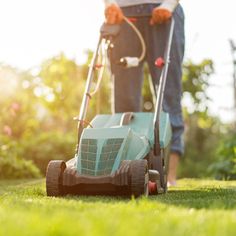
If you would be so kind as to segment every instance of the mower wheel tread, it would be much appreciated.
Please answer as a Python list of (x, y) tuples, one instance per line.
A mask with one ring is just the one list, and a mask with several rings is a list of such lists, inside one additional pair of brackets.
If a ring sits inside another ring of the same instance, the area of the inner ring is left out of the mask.
[(62, 175), (64, 171), (66, 168), (66, 164), (64, 161), (58, 160), (52, 160), (54, 161), (50, 161), (47, 167), (46, 176), (46, 184), (47, 196), (59, 196), (63, 195), (62, 180)]
[(141, 195), (148, 195), (148, 179), (145, 178), (148, 178), (148, 165), (147, 160), (134, 160), (130, 162), (131, 180), (131, 192), (135, 197), (139, 197)]

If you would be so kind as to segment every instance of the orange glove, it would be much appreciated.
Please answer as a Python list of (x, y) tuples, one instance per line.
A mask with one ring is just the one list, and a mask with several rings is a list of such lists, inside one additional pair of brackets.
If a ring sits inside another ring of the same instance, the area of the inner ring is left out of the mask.
[(157, 7), (153, 9), (152, 13), (152, 17), (150, 21), (151, 26), (152, 25), (157, 24), (161, 24), (167, 22), (172, 16), (172, 12), (171, 12), (168, 10), (164, 8), (158, 7)]
[(111, 24), (118, 24), (122, 22), (124, 18), (124, 16), (121, 9), (120, 8), (120, 7), (115, 4), (111, 4), (105, 9), (105, 13), (106, 23)]

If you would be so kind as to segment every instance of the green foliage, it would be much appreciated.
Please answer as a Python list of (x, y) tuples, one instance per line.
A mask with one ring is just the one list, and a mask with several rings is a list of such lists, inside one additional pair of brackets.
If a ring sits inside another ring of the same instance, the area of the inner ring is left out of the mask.
[(0, 148), (0, 179), (7, 179), (28, 178), (33, 178), (40, 177), (40, 172), (38, 168), (33, 165), (32, 161), (28, 160), (28, 161), (17, 154), (19, 154), (19, 150), (18, 145), (16, 142), (9, 140), (1, 135)]
[[(60, 130), (67, 131), (72, 129), (72, 118), (78, 114), (85, 88), (85, 84), (86, 80), (91, 56), (91, 52), (88, 50), (88, 60), (85, 65), (79, 66), (73, 61), (66, 58), (63, 54), (48, 60), (41, 65), (38, 77), (40, 82), (38, 86), (39, 91), (38, 96), (43, 107), (47, 109), (46, 117), (53, 120), (55, 125), (52, 130)], [(106, 113), (110, 112), (110, 107), (109, 98), (110, 94), (109, 87), (110, 82), (105, 74), (103, 81), (100, 91), (91, 99), (88, 113), (87, 120), (91, 120), (97, 113)], [(95, 82), (92, 87), (92, 90), (95, 86)]]
[(22, 156), (27, 160), (32, 160), (33, 162), (41, 171), (44, 175), (46, 172), (46, 167), (50, 160), (67, 160), (73, 158), (75, 152), (76, 142), (76, 133), (65, 133), (52, 131), (50, 132), (44, 132), (40, 133), (36, 136), (29, 139), (21, 141), (22, 151)]
[[(38, 176), (33, 174), (38, 167), (44, 175), (48, 162), (53, 159), (61, 159), (66, 160), (73, 157), (77, 140), (77, 122), (73, 121), (73, 117), (78, 115), (87, 76), (89, 60), (92, 52), (88, 51), (88, 62), (81, 66), (77, 65), (75, 61), (67, 59), (63, 53), (59, 55), (43, 62), (41, 66), (28, 71), (20, 71), (9, 66), (2, 65), (0, 68), (0, 81), (2, 85), (0, 103), (1, 108), (0, 125), (2, 134), (0, 139), (2, 147), (14, 147), (14, 156), (12, 153), (12, 149), (4, 155), (0, 155), (1, 177), (10, 178), (10, 173), (13, 177), (29, 177)], [(110, 82), (109, 78), (106, 74), (100, 90), (90, 102), (90, 105), (87, 117), (88, 122), (98, 113), (110, 113)], [(28, 169), (32, 168), (32, 175), (30, 175)], [(25, 168), (25, 175), (21, 174)], [(12, 172), (7, 170), (12, 168)], [(93, 84), (92, 88), (96, 87)]]
[[(9, 66), (1, 66), (0, 70), (1, 92), (0, 107), (1, 105), (0, 128), (1, 126), (0, 135), (0, 179), (9, 178), (7, 179), (20, 178), (26, 178), (39, 177), (40, 175), (39, 169), (32, 163), (32, 160), (25, 160), (22, 154), (22, 147), (19, 143), (19, 141), (26, 138), (34, 133), (39, 127), (39, 122), (33, 117), (36, 116), (36, 111), (35, 107), (37, 106), (36, 99), (32, 96), (33, 86), (30, 88), (30, 80), (32, 83), (32, 77), (26, 72), (19, 71)], [(23, 88), (26, 86), (27, 90)]]
[(9, 179), (28, 178), (37, 178), (41, 176), (41, 175), (38, 168), (34, 165), (33, 165), (32, 161), (27, 161), (21, 158), (13, 157), (8, 154), (8, 156), (2, 157), (1, 155), (0, 160), (0, 179)]
[(185, 153), (181, 161), (179, 176), (190, 177), (201, 177), (209, 175), (207, 169), (210, 164), (215, 161), (216, 149), (219, 144), (219, 141), (221, 137), (221, 124), (218, 118), (208, 115), (208, 104), (209, 98), (207, 95), (207, 90), (209, 86), (209, 78), (214, 71), (213, 62), (210, 60), (204, 60), (198, 64), (188, 61), (184, 64), (183, 77), (183, 100), (188, 100), (188, 106), (184, 108), (185, 132)]
[(220, 121), (216, 118), (210, 116), (205, 112), (196, 112), (192, 114), (185, 115), (185, 122), (186, 126), (185, 133), (185, 154), (181, 160), (180, 171), (179, 175), (187, 177), (202, 177), (210, 175), (207, 170), (208, 166), (214, 162), (216, 158), (216, 150), (219, 144), (219, 140), (221, 139), (220, 125)]
[[(0, 69), (2, 71), (3, 77), (0, 77), (2, 84), (5, 89), (2, 91), (0, 103), (1, 109), (0, 124), (3, 129), (2, 131), (13, 138), (13, 140), (17, 140), (29, 135), (35, 132), (39, 128), (39, 124), (36, 118), (37, 116), (37, 109), (38, 105), (37, 100), (33, 93), (34, 87), (33, 81), (33, 77), (26, 72), (22, 72), (8, 66), (3, 66)], [(11, 83), (8, 83), (7, 79), (13, 80), (12, 84), (14, 84), (14, 90), (10, 92), (11, 88)]]
[[(44, 119), (48, 120), (49, 118), (51, 121), (50, 128), (54, 130), (69, 131), (72, 127), (72, 118), (77, 115), (79, 107), (79, 101), (81, 101), (84, 87), (85, 86), (84, 81), (79, 74), (79, 69), (75, 62), (66, 58), (62, 53), (61, 55), (52, 58), (44, 62), (41, 66), (37, 77), (39, 81), (36, 92), (37, 91), (36, 95), (39, 99), (41, 106), (46, 110), (44, 115)], [(45, 121), (43, 122), (49, 124), (49, 122)]]
[(191, 110), (196, 111), (203, 111), (207, 109), (207, 100), (208, 102), (209, 98), (207, 95), (206, 91), (209, 86), (209, 82), (208, 81), (211, 74), (214, 73), (214, 69), (212, 60), (207, 59), (205, 60), (204, 60), (200, 63), (196, 64), (189, 60), (189, 61), (185, 62), (184, 66), (183, 67), (183, 88), (184, 96), (186, 97), (190, 97), (191, 101)]
[(226, 135), (226, 138), (222, 139), (219, 147), (217, 151), (218, 160), (209, 167), (209, 172), (215, 176), (215, 178), (220, 179), (229, 180), (236, 179), (236, 135), (235, 133), (231, 134), (230, 133)]

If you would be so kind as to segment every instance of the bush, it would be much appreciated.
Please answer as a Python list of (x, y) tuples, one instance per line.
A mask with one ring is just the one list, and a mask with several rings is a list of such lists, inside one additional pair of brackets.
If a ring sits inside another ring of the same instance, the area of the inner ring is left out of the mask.
[(17, 143), (7, 138), (1, 137), (0, 150), (0, 179), (6, 179), (27, 178), (31, 178), (40, 177), (40, 172), (38, 168), (32, 163), (32, 161), (22, 159), (19, 155), (18, 150), (17, 152), (18, 147)]
[(223, 140), (222, 141), (217, 153), (218, 153), (219, 159), (218, 161), (210, 166), (208, 170), (216, 179), (227, 180), (232, 180), (236, 179), (236, 134), (233, 134)]
[(52, 131), (47, 133), (39, 133), (38, 136), (35, 136), (28, 139), (23, 139), (22, 144), (22, 150), (21, 152), (23, 157), (27, 160), (32, 160), (34, 164), (38, 167), (43, 174), (45, 174), (47, 165), (50, 160), (67, 160), (73, 157), (75, 153), (76, 138), (76, 134), (70, 133), (65, 134), (61, 132), (57, 131), (57, 132)]
[(65, 134), (60, 131), (52, 131), (47, 133), (43, 132), (37, 134), (39, 135), (24, 137), (20, 140), (15, 141), (14, 139), (6, 136), (1, 137), (0, 149), (0, 179), (7, 178), (25, 178), (38, 177), (42, 174), (45, 175), (47, 165), (50, 160), (67, 160), (73, 157), (75, 153), (76, 137), (76, 133), (69, 133)]
[(31, 162), (33, 161), (29, 161), (15, 157), (10, 157), (6, 158), (0, 157), (0, 179), (9, 179), (28, 178), (34, 178), (42, 176), (40, 174), (40, 173), (39, 169)]
[(219, 145), (220, 140), (222, 139), (222, 135), (220, 129), (221, 125), (217, 118), (211, 117), (205, 112), (196, 112), (190, 115), (185, 115), (186, 128), (185, 131), (185, 152), (180, 164), (179, 173), (178, 177), (199, 178), (209, 176), (209, 172), (207, 170), (208, 166), (209, 166), (216, 161), (216, 149)]

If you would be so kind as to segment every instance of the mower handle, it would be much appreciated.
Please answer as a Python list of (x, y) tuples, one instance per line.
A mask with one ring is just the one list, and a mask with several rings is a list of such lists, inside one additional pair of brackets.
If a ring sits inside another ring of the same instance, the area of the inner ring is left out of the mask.
[[(103, 24), (100, 29), (100, 34), (102, 38), (109, 39), (115, 37), (119, 34), (121, 26), (119, 25), (121, 24), (113, 24), (103, 23)], [(146, 15), (132, 16), (125, 16), (126, 19), (143, 18), (144, 17), (151, 17), (151, 14), (144, 14)]]
[[(169, 32), (165, 49), (162, 69), (158, 88), (156, 98), (155, 110), (153, 123), (154, 127), (154, 131), (155, 143), (154, 151), (155, 155), (158, 155), (160, 151), (159, 136), (159, 125), (160, 117), (162, 110), (164, 94), (166, 82), (170, 60), (170, 54), (172, 42), (174, 31), (175, 22), (173, 16), (170, 22), (169, 31)], [(156, 66), (158, 67), (160, 66), (158, 62), (159, 61), (156, 61)], [(158, 60), (159, 59), (161, 58), (156, 59)]]

